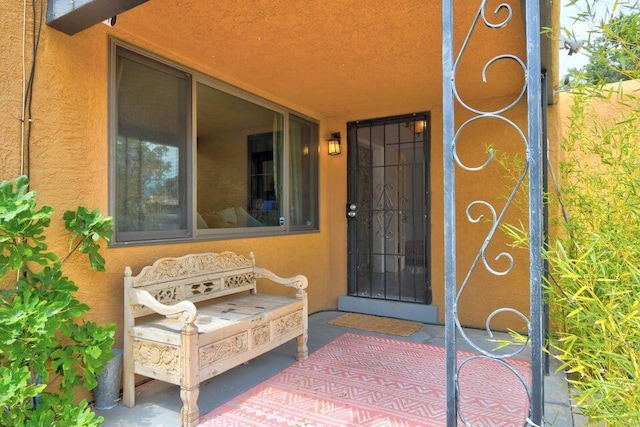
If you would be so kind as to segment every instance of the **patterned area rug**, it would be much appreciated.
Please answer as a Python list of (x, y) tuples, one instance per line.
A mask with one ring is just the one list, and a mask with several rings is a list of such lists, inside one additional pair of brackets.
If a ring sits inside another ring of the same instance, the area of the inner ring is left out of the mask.
[(392, 318), (353, 313), (349, 313), (340, 316), (332, 320), (328, 321), (328, 324), (338, 326), (382, 333), (401, 336), (409, 336), (421, 329), (424, 325), (419, 322), (409, 321)]
[[(368, 426), (437, 427), (446, 425), (446, 405), (445, 356), (443, 347), (378, 337), (347, 333), (311, 354), (307, 361), (298, 362), (201, 418), (202, 427), (225, 426), (273, 426), (326, 427)], [(528, 404), (526, 391), (510, 370), (497, 362), (479, 358), (465, 364), (460, 374), (461, 412), (472, 426), (485, 425), (494, 427), (521, 426), (525, 424)], [(521, 360), (508, 359), (512, 366), (525, 378), (529, 379), (529, 362)], [(471, 352), (459, 352), (459, 358), (471, 356)]]

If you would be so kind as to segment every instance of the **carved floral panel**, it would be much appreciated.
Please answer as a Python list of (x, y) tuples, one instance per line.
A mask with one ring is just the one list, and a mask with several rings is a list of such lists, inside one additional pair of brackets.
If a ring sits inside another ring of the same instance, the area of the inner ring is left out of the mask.
[(213, 364), (221, 360), (248, 351), (248, 334), (246, 331), (223, 340), (213, 343), (200, 349), (200, 366), (205, 367)]
[(253, 346), (258, 346), (270, 342), (270, 329), (269, 324), (264, 324), (258, 326), (251, 329), (252, 339)]
[(135, 339), (132, 346), (133, 348), (134, 362), (144, 366), (153, 368), (170, 373), (178, 373), (179, 369), (180, 353), (177, 347), (164, 344), (143, 341)]
[(210, 271), (225, 271), (249, 267), (253, 266), (252, 261), (245, 257), (231, 252), (224, 252), (220, 253), (214, 253), (192, 254), (177, 258), (165, 258), (158, 260), (151, 266), (146, 266), (136, 278), (136, 286), (143, 286), (148, 282), (161, 281), (161, 280), (198, 274)]
[(254, 280), (255, 280), (255, 276), (253, 272), (244, 274), (231, 276), (227, 277), (226, 280), (227, 288), (231, 288), (240, 287), (247, 285), (253, 284)]
[(302, 321), (303, 319), (302, 315), (302, 311), (298, 311), (293, 313), (279, 318), (274, 320), (275, 331), (275, 335), (281, 335), (286, 333), (302, 325)]

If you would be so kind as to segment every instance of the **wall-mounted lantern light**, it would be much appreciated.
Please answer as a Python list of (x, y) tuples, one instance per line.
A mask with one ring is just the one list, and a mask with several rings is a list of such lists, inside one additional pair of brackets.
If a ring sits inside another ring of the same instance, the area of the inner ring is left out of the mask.
[(337, 155), (341, 153), (340, 143), (341, 145), (341, 137), (340, 132), (336, 132), (331, 134), (331, 138), (327, 140), (328, 144), (328, 154), (332, 156)]
[(405, 128), (406, 127), (413, 132), (418, 136), (425, 132), (427, 125), (427, 124), (425, 120), (416, 120), (418, 121), (413, 121), (404, 123)]

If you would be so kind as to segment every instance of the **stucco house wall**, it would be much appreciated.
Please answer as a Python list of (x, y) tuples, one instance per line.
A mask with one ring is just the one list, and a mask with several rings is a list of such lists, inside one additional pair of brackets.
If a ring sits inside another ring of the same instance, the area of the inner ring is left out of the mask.
[[(172, 1), (150, 1), (122, 15), (114, 28), (98, 24), (71, 37), (46, 26), (42, 30), (34, 87), (32, 135), (29, 149), (31, 188), (37, 191), (39, 203), (55, 208), (52, 233), (48, 240), (53, 250), (63, 253), (68, 245), (61, 221), (63, 212), (81, 205), (107, 212), (109, 175), (108, 82), (109, 37), (114, 37), (285, 106), (319, 121), (321, 139), (319, 161), (320, 231), (273, 237), (246, 238), (103, 248), (108, 272), (100, 274), (91, 271), (80, 258), (70, 259), (64, 270), (80, 287), (79, 298), (91, 306), (91, 317), (102, 322), (122, 323), (122, 282), (124, 266), (130, 265), (135, 272), (160, 257), (207, 251), (255, 252), (257, 262), (284, 276), (301, 273), (309, 277), (309, 312), (337, 308), (337, 297), (347, 293), (347, 222), (344, 209), (347, 198), (347, 155), (328, 157), (324, 138), (333, 131), (347, 135), (346, 122), (420, 111), (431, 111), (431, 226), (433, 303), (442, 308), (444, 301), (443, 249), (442, 106), (440, 59), (430, 58), (429, 67), (418, 71), (433, 97), (416, 97), (350, 108), (337, 108), (336, 115), (312, 109), (304, 103), (276, 97), (269, 92), (270, 88), (249, 86), (238, 75), (227, 75), (212, 61), (205, 61), (199, 51), (186, 50), (174, 43), (175, 37), (150, 36), (146, 29), (152, 28), (160, 15), (170, 17), (178, 12)], [(3, 179), (12, 179), (20, 174), (21, 145), (22, 51), (22, 5), (17, 2), (3, 4), (0, 25), (5, 47), (0, 52), (1, 75), (0, 80), (0, 165)], [(480, 272), (476, 279), (481, 285), (470, 288), (461, 301), (461, 322), (473, 326), (483, 326), (488, 313), (500, 306), (509, 306), (528, 313), (528, 254), (515, 252), (517, 272), (505, 280)], [(485, 63), (476, 58), (478, 49), (492, 44), (491, 36), (483, 36), (474, 47), (459, 78), (461, 95), (473, 98), (480, 107), (492, 108), (519, 93), (522, 71), (512, 66), (496, 67), (491, 76), (492, 81), (502, 83), (497, 90), (480, 86), (479, 71)], [(507, 128), (483, 125), (476, 128), (464, 140), (471, 148), (467, 155), (470, 163), (484, 162), (488, 146), (524, 153)], [(481, 178), (461, 175), (457, 190), (461, 200), (471, 201), (480, 192), (497, 203), (505, 193), (505, 177), (498, 167), (481, 174)], [(461, 223), (459, 231), (459, 276), (465, 274), (486, 234), (486, 227)], [(524, 56), (524, 25), (516, 25), (507, 39), (514, 54)], [(232, 2), (221, 2), (218, 18), (223, 25), (234, 19)], [(520, 105), (509, 115), (521, 125), (526, 122), (526, 106)], [(259, 11), (243, 10), (242, 20), (247, 26)], [(215, 26), (211, 19), (204, 16), (193, 25), (199, 28)], [(514, 210), (507, 218), (515, 224), (526, 212)], [(255, 63), (244, 63), (248, 70), (260, 70), (260, 56), (256, 54)], [(393, 68), (375, 71), (386, 74), (382, 79), (399, 77)], [(514, 326), (512, 318), (496, 320), (496, 327)], [(176, 15), (175, 32), (189, 34)], [(221, 49), (234, 46), (220, 32)], [(378, 13), (396, 13), (390, 1)], [(462, 10), (460, 20), (471, 20), (472, 11)], [(440, 27), (434, 27), (432, 43), (438, 44)], [(490, 248), (493, 258), (499, 253), (498, 244), (505, 239)], [(463, 219), (465, 204), (461, 202), (458, 216)], [(322, 23), (310, 22), (310, 32)], [(280, 292), (276, 287), (268, 287), (265, 292)], [(358, 78), (345, 69), (345, 77)], [(122, 341), (122, 332), (118, 330), (117, 343)], [(438, 16), (438, 7), (428, 13)], [(184, 2), (194, 8), (196, 2)], [(316, 82), (323, 82), (320, 73)], [(442, 309), (439, 320), (444, 321)]]

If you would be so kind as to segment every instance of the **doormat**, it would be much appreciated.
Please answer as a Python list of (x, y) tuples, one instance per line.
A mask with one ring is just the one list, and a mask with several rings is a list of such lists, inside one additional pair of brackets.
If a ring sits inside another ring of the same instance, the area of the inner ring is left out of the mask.
[(410, 336), (422, 328), (423, 324), (419, 322), (409, 321), (384, 317), (353, 313), (348, 313), (329, 321), (328, 324), (338, 326), (368, 331), (400, 336)]
[[(201, 427), (235, 426), (250, 427), (279, 427), (283, 426), (316, 427), (396, 426), (409, 427), (446, 427), (446, 398), (445, 351), (443, 347), (376, 336), (346, 333), (313, 353), (306, 361), (297, 362), (286, 369), (210, 412), (201, 418)], [(526, 425), (528, 410), (527, 391), (511, 370), (499, 362), (482, 357), (477, 353), (458, 351), (458, 361), (474, 356), (459, 372), (459, 406), (467, 425), (501, 427)], [(503, 359), (529, 383), (529, 361), (517, 359)]]

